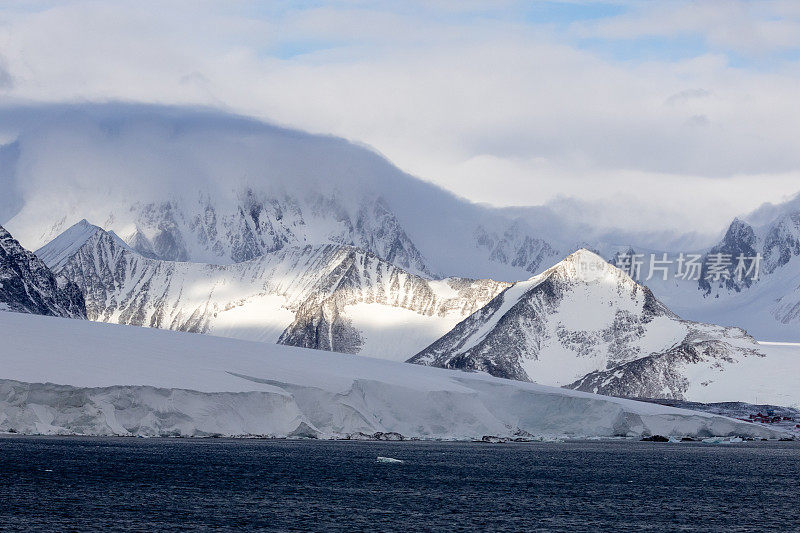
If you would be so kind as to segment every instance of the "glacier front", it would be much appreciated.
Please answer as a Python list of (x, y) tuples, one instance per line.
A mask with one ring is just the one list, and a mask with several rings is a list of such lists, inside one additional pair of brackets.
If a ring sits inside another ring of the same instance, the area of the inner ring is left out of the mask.
[(720, 416), (492, 377), (488, 375), (419, 366), (357, 356), (184, 333), (4, 312), (0, 312), (0, 336), (5, 341), (0, 349), (0, 432), (35, 434), (133, 435), (144, 436), (247, 436), (345, 438), (352, 436), (396, 433), (408, 438), (439, 439), (473, 439), (488, 435), (503, 437), (554, 437), (671, 435), (779, 437), (778, 431)]

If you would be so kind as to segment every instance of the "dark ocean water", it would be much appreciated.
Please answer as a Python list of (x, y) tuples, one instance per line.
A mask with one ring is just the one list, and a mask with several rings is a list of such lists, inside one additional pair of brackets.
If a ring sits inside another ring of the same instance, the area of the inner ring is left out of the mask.
[[(88, 530), (104, 528), (135, 531), (228, 529), (405, 531), (524, 530), (575, 531), (623, 530), (632, 531), (800, 531), (800, 444), (795, 442), (746, 443), (727, 445), (596, 442), (514, 444), (227, 440), (14, 437), (0, 439), (0, 530)], [(402, 464), (377, 464), (378, 455), (402, 459)]]

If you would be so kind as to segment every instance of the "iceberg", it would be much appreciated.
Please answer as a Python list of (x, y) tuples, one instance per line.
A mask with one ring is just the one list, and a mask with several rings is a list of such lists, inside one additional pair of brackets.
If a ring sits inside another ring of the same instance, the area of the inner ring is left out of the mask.
[(377, 463), (398, 464), (405, 462), (403, 461), (395, 458), (378, 456), (376, 461)]

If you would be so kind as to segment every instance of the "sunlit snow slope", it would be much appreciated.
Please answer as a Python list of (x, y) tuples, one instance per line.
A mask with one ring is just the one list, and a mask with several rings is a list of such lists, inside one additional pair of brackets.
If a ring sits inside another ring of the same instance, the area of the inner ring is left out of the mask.
[(402, 361), (438, 338), (505, 288), (507, 283), (459, 278), (432, 280), (406, 271), (367, 252), (345, 245), (289, 247), (235, 264), (215, 265), (149, 259), (134, 251), (113, 234), (82, 220), (36, 252), (56, 273), (77, 284), (84, 293), (89, 318), (93, 320), (170, 329), (350, 353), (364, 353)]

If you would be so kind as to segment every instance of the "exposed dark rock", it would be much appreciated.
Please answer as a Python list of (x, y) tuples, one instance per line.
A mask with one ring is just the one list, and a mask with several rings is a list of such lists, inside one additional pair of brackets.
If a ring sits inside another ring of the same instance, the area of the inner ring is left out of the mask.
[(4, 228), (0, 226), (0, 309), (43, 315), (73, 318), (86, 318), (85, 302), (80, 290), (76, 284), (64, 281), (60, 282), (44, 263), (33, 253), (24, 249)]
[[(754, 258), (757, 254), (756, 248), (757, 240), (754, 230), (750, 225), (737, 218), (732, 222), (721, 243), (711, 249), (703, 259), (703, 265), (699, 282), (700, 289), (707, 295), (711, 293), (712, 285), (716, 284), (719, 287), (723, 287), (728, 290), (739, 292), (753, 283), (752, 276), (741, 276), (741, 281), (735, 274), (737, 259), (741, 256), (748, 258)], [(731, 263), (725, 270), (725, 274), (720, 276), (719, 280), (708, 279), (708, 259), (710, 254), (722, 254), (730, 257)]]
[[(611, 396), (645, 398), (682, 399), (690, 384), (682, 372), (683, 365), (709, 362), (734, 361), (734, 357), (743, 355), (755, 357), (764, 356), (755, 349), (747, 350), (732, 347), (726, 341), (721, 331), (718, 338), (695, 337), (690, 336), (679, 345), (660, 353), (655, 353), (614, 367), (607, 370), (593, 372), (564, 387), (567, 388)], [(739, 330), (741, 337), (747, 337), (745, 332)], [(725, 328), (715, 327), (720, 330)]]
[(384, 441), (401, 441), (405, 440), (405, 437), (399, 433), (395, 432), (377, 432), (372, 435), (373, 440)]

